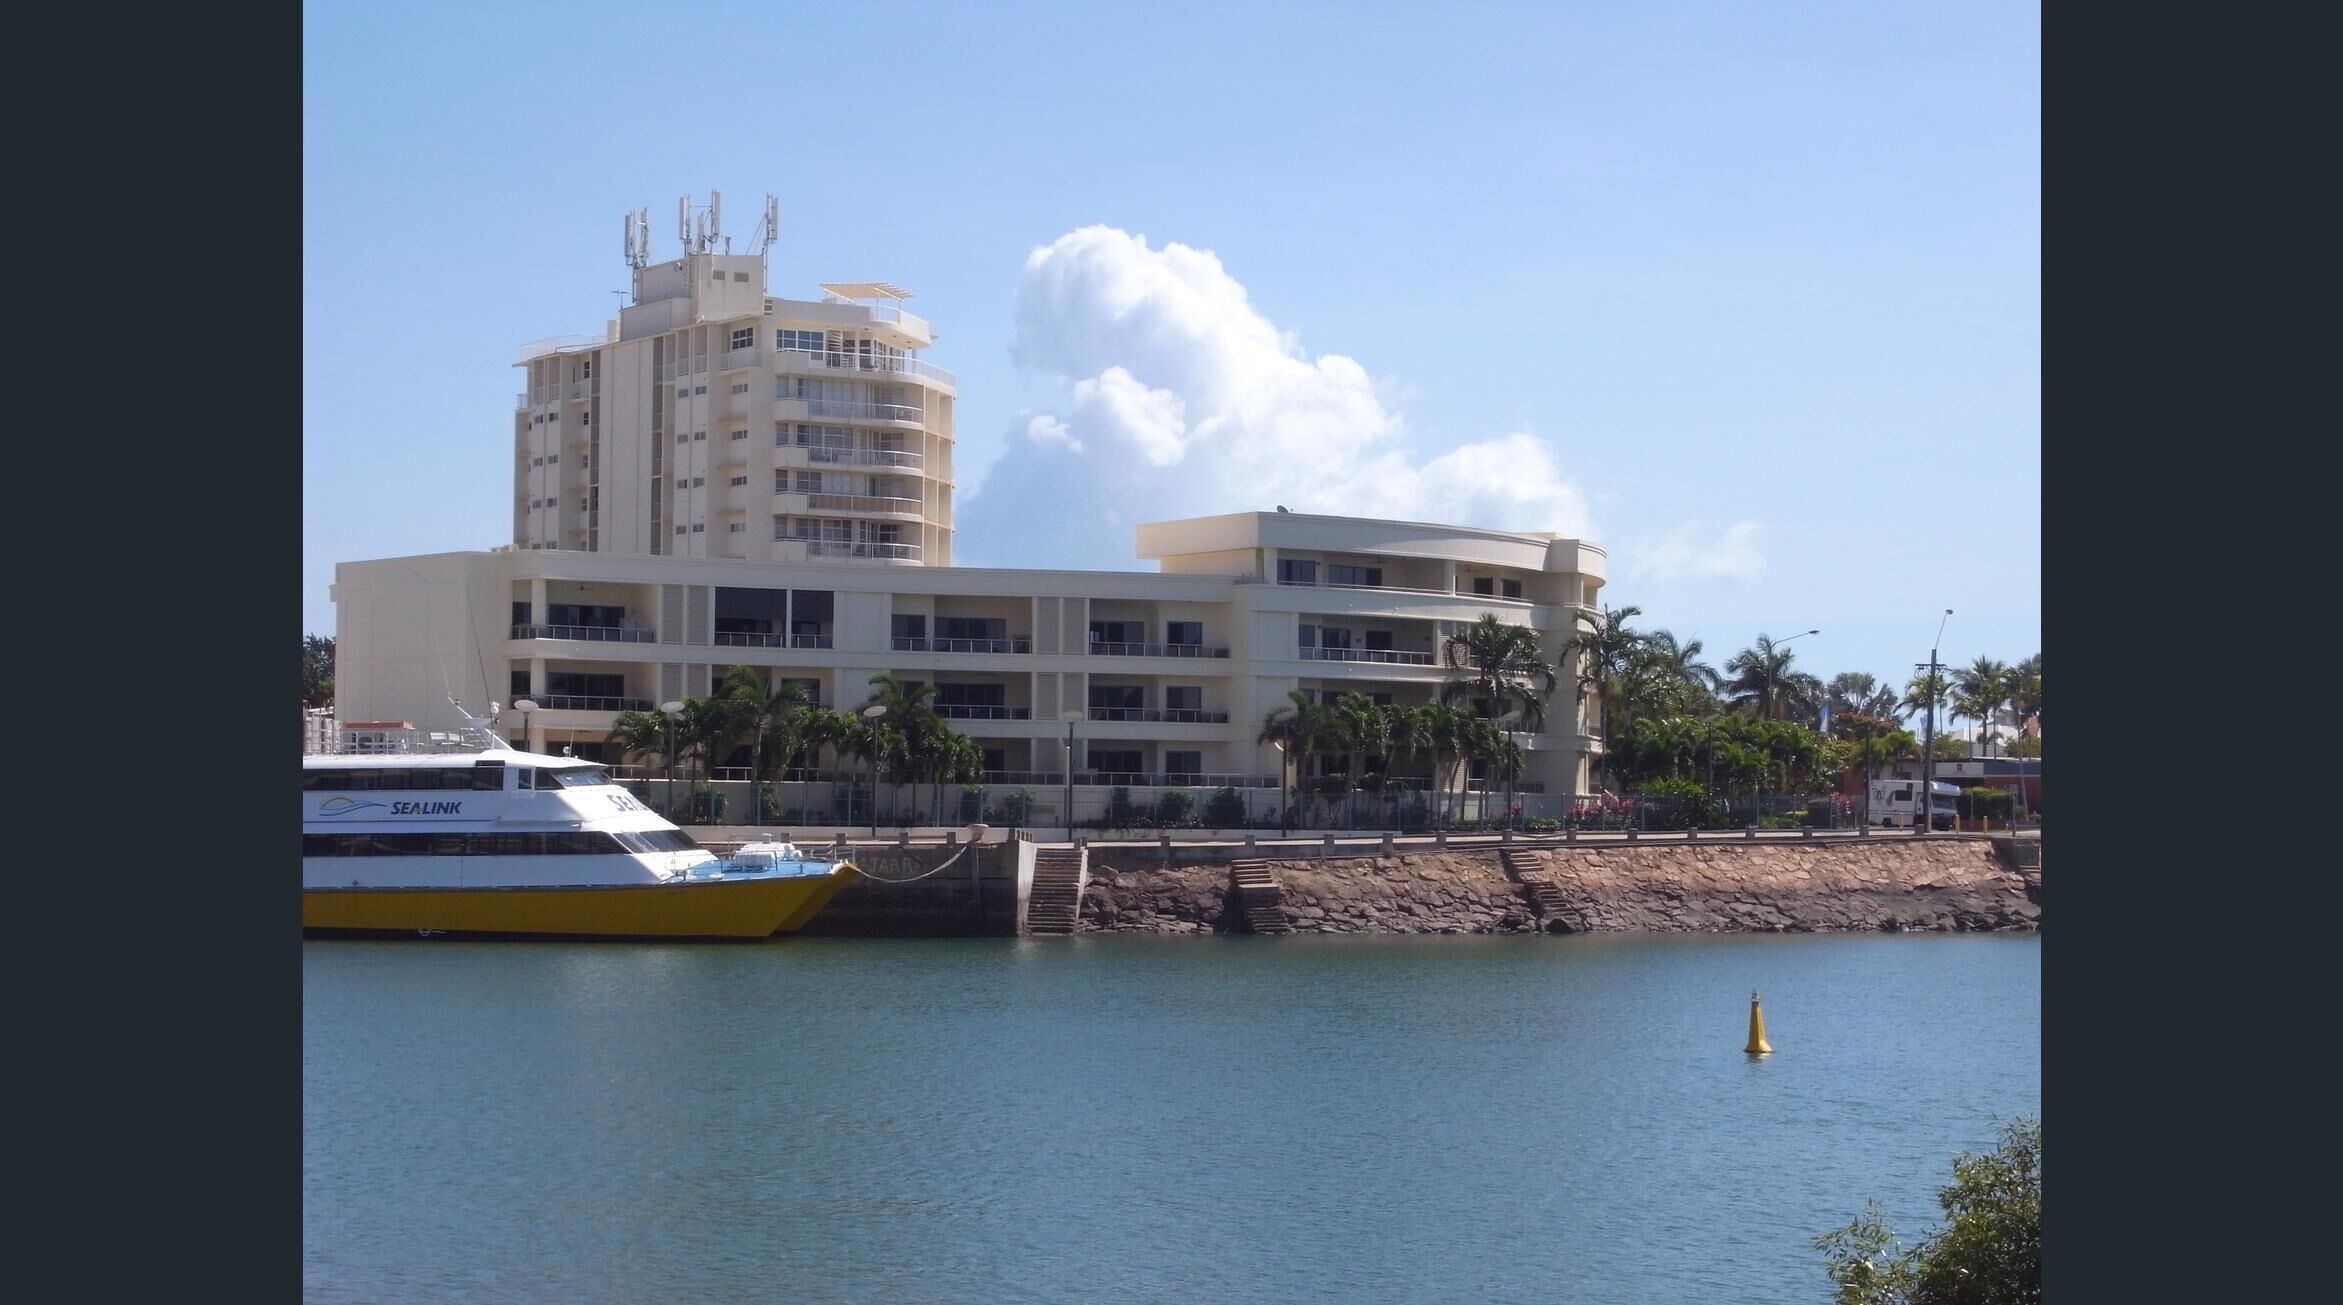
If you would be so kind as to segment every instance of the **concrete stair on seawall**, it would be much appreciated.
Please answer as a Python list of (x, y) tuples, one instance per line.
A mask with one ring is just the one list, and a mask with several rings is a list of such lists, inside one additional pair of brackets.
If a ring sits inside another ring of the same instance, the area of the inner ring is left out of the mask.
[(1266, 935), (1289, 934), (1292, 927), (1282, 907), (1282, 889), (1264, 860), (1235, 860), (1230, 863), (1232, 888), (1248, 932)]
[(1033, 878), (1026, 906), (1024, 932), (1029, 936), (1065, 936), (1074, 933), (1078, 925), (1081, 900), (1086, 886), (1086, 849), (1041, 849), (1035, 855)]

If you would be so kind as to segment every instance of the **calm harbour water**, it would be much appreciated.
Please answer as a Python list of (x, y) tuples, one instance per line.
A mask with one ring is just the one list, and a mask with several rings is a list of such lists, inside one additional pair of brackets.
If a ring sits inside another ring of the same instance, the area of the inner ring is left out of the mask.
[[(2040, 1109), (2040, 936), (1808, 936), (787, 941), (741, 946), (305, 942), (303, 1279), (307, 1300), (1038, 1302), (1144, 1301), (1827, 1302), (1830, 1290), (1810, 1241), (1878, 1197), (1908, 1235), (1931, 1223), (1955, 1153), (1992, 1145), (1995, 1120)], [(1772, 1058), (1741, 1056), (1750, 988), (1763, 990)]]

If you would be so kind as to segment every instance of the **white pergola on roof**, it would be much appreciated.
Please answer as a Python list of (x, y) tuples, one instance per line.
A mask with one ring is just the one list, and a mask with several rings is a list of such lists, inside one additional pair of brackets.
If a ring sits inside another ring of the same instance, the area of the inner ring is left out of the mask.
[(865, 282), (821, 283), (819, 288), (828, 293), (847, 299), (887, 298), (897, 300), (906, 300), (912, 296), (911, 292), (885, 282)]

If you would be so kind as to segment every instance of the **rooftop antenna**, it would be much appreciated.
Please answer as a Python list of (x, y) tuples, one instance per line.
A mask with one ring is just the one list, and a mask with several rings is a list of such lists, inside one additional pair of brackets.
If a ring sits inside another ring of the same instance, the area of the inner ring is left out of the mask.
[(758, 251), (761, 257), (778, 239), (779, 202), (777, 197), (769, 193), (765, 197), (764, 214), (759, 232), (759, 242)]
[(693, 237), (690, 214), (690, 203), (688, 195), (678, 198), (678, 239), (682, 243), (687, 254), (691, 251), (691, 245)]
[(639, 270), (648, 265), (649, 233), (648, 208), (628, 212), (624, 217), (626, 259), (630, 268)]

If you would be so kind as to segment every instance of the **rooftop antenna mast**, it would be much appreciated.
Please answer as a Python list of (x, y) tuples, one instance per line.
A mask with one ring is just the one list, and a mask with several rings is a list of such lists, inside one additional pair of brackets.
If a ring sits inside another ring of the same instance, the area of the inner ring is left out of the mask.
[(760, 256), (766, 253), (773, 244), (777, 242), (779, 218), (779, 202), (777, 197), (769, 193), (765, 197), (764, 215), (759, 230), (758, 252)]
[(625, 254), (628, 265), (631, 269), (640, 270), (647, 266), (649, 259), (649, 236), (648, 208), (627, 213), (624, 217), (625, 235)]

